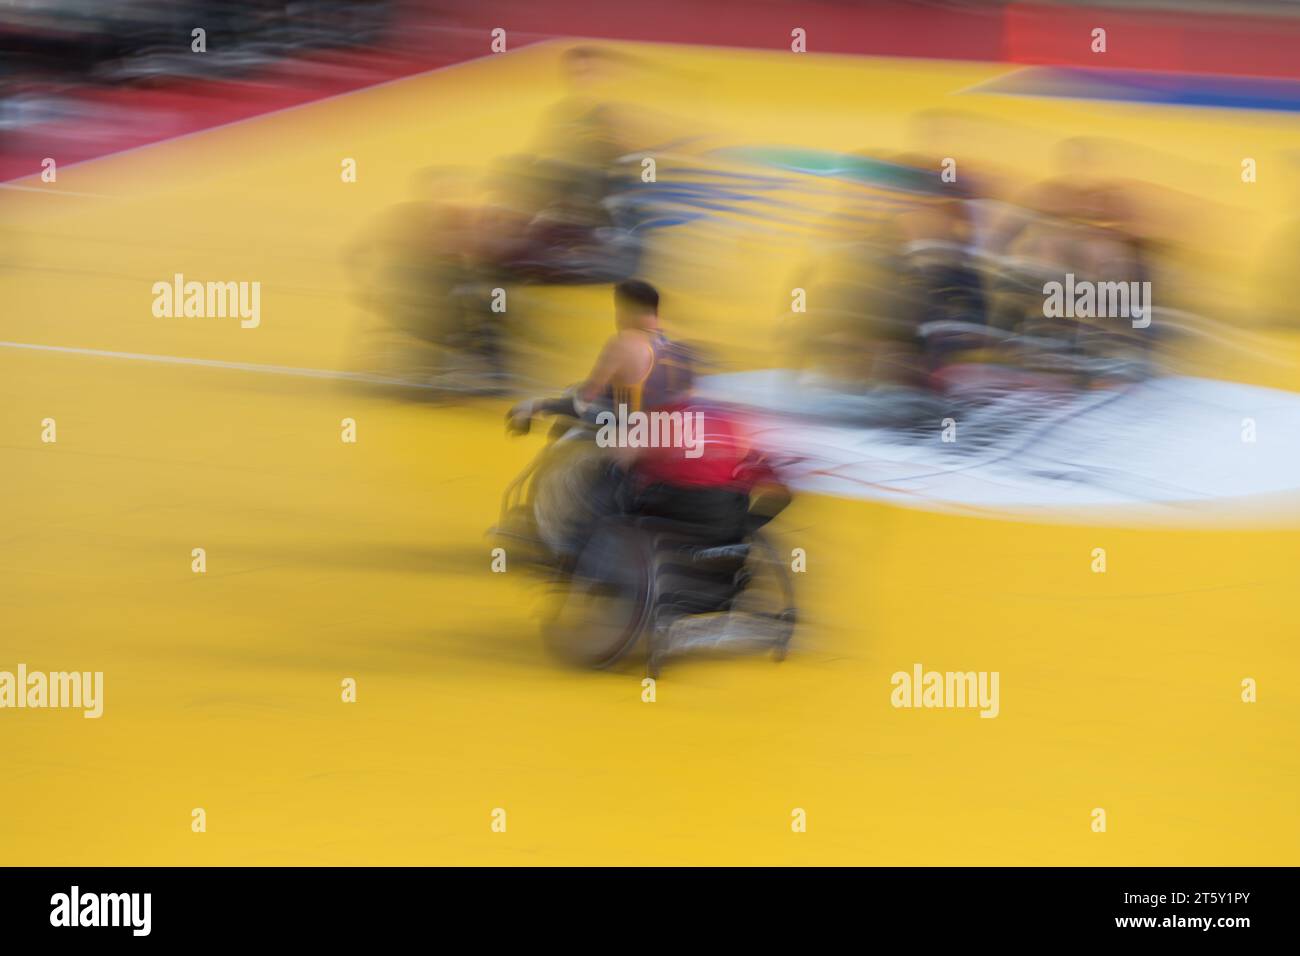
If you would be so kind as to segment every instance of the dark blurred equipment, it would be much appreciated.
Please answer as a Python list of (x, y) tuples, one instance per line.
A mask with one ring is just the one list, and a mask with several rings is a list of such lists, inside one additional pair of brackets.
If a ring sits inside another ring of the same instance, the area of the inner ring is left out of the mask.
[[(149, 82), (168, 78), (238, 76), (280, 58), (309, 50), (363, 45), (374, 42), (386, 27), (394, 9), (393, 0), (298, 0), (278, 3), (263, 0), (91, 0), (43, 0), (0, 7), (0, 48), (6, 82), (97, 83)], [(192, 57), (195, 28), (204, 30), (205, 55)]]
[[(648, 672), (656, 677), (669, 657), (692, 651), (770, 650), (777, 660), (784, 659), (797, 617), (789, 567), (766, 535), (765, 525), (790, 501), (788, 491), (758, 493), (743, 477), (737, 487), (682, 488), (638, 479), (635, 469), (626, 473), (593, 441), (594, 425), (585, 419), (563, 418), (553, 430), (544, 451), (506, 488), (499, 525), (491, 533), (526, 553), (562, 587), (555, 604), (542, 623), (544, 641), (560, 659), (579, 666), (605, 668), (620, 662), (644, 637)], [(542, 411), (562, 410), (564, 401), (534, 403)]]
[[(343, 56), (347, 50), (360, 60), (358, 76), (375, 67), (374, 51), (391, 32), (399, 0), (68, 0), (13, 0), (0, 6), (0, 157), (9, 175), (27, 173), (57, 143), (66, 162), (239, 118), (266, 106), (301, 101), (319, 89), (336, 89), (349, 69), (344, 63), (308, 63), (308, 57)], [(214, 89), (211, 83), (244, 83), (244, 90)], [(157, 92), (157, 98), (141, 92), (125, 97), (124, 90)]]

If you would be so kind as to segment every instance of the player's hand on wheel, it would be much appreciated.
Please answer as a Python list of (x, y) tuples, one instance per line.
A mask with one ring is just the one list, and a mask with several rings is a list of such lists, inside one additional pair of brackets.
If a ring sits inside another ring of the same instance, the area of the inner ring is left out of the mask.
[(508, 411), (506, 417), (506, 428), (509, 433), (515, 435), (525, 435), (529, 432), (534, 411), (534, 402), (526, 401), (517, 404)]

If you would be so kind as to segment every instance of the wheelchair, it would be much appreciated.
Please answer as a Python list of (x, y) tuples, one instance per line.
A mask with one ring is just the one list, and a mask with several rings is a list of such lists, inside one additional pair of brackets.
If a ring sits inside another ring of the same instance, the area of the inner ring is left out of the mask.
[[(499, 538), (524, 544), (533, 564), (547, 569), (558, 593), (540, 622), (543, 642), (553, 655), (567, 664), (596, 669), (613, 668), (643, 642), (647, 674), (657, 678), (669, 659), (690, 653), (726, 654), (764, 649), (777, 661), (785, 659), (797, 620), (792, 573), (765, 529), (751, 529), (742, 540), (721, 542), (704, 538), (694, 524), (634, 514), (599, 514), (590, 507), (590, 492), (609, 463), (582, 423), (559, 423), (542, 453), (508, 486), (503, 497), (501, 521), (494, 532)], [(574, 535), (579, 526), (588, 533)]]

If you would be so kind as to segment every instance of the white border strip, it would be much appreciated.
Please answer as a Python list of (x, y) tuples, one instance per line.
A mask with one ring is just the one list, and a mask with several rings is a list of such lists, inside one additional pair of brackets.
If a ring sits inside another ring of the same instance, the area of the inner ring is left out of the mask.
[[(112, 199), (117, 197), (111, 195), (98, 193), (81, 192), (48, 187), (44, 188), (31, 186), (17, 185), (12, 181), (7, 182), (0, 182), (0, 189), (75, 197)], [(28, 174), (24, 179), (40, 174)], [(78, 165), (74, 163), (68, 165)]]
[(298, 377), (339, 380), (425, 389), (435, 388), (432, 383), (416, 383), (406, 380), (358, 372), (238, 362), (210, 359), (103, 350), (87, 348), (0, 341), (0, 347), (27, 350), (176, 365), (195, 366)]

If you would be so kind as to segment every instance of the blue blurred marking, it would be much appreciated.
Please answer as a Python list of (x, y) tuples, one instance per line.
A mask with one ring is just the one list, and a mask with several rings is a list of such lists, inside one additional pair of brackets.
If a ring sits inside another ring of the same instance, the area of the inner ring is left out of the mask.
[(1139, 71), (1046, 67), (1030, 67), (993, 80), (967, 91), (973, 93), (1133, 102), (1165, 105), (1296, 112), (1300, 112), (1300, 81), (1271, 78), (1235, 77), (1182, 74), (1148, 73)]

